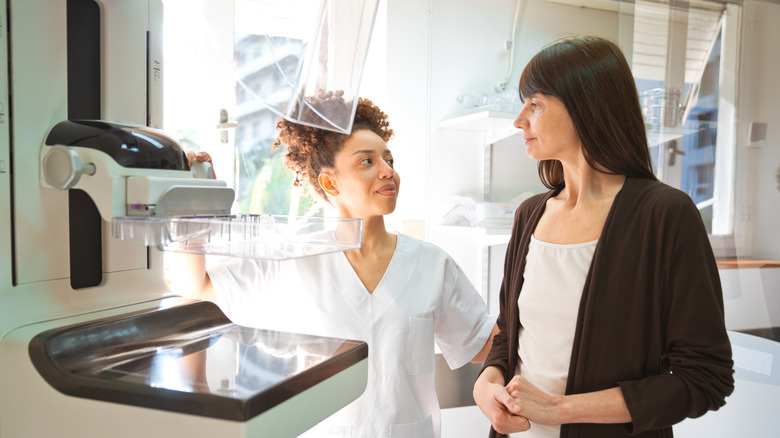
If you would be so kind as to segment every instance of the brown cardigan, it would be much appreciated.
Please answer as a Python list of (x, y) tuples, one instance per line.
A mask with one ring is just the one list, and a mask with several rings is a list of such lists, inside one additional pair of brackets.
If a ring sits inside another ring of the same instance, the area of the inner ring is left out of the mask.
[[(581, 298), (565, 394), (586, 393), (620, 386), (632, 418), (629, 424), (570, 424), (561, 426), (561, 437), (672, 437), (671, 426), (687, 417), (697, 417), (722, 406), (733, 388), (731, 349), (724, 323), (722, 294), (718, 271), (706, 231), (696, 206), (686, 194), (657, 181), (628, 177), (623, 187), (616, 197), (599, 240)], [(519, 320), (517, 302), (521, 290), (529, 241), (549, 198), (558, 193), (552, 191), (531, 197), (518, 208), (505, 260), (504, 277), (500, 292), (499, 332), (484, 366), (496, 366), (503, 370), (507, 382), (512, 378), (517, 362)], [(491, 429), (491, 436), (501, 436)]]

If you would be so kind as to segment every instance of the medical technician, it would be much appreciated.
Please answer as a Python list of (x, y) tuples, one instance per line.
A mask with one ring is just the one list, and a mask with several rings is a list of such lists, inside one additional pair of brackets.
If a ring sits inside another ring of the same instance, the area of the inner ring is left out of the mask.
[(673, 423), (720, 408), (734, 388), (731, 350), (724, 323), (723, 301), (717, 268), (706, 231), (697, 208), (686, 194), (657, 181), (653, 173), (637, 92), (629, 66), (617, 44), (598, 37), (569, 38), (546, 47), (533, 58), (523, 72), (518, 86), (524, 105), (514, 124), (523, 131), (527, 154), (538, 161), (541, 180), (551, 191), (530, 198), (518, 208), (506, 256), (498, 322), (499, 332), (474, 388), (474, 399), (493, 425), (490, 436), (535, 437), (671, 437)]
[[(451, 368), (484, 360), (490, 347), (496, 319), (488, 315), (485, 303), (453, 259), (438, 247), (402, 234), (392, 234), (385, 229), (384, 215), (394, 212), (400, 185), (392, 154), (386, 143), (393, 136), (386, 115), (368, 99), (359, 99), (351, 135), (346, 135), (284, 120), (278, 123), (279, 134), (273, 148), (286, 145), (286, 165), (296, 173), (296, 185), (308, 181), (320, 196), (332, 205), (340, 217), (364, 219), (362, 245), (360, 249), (280, 262), (268, 262), (246, 259), (222, 260), (218, 263), (209, 263), (208, 273), (219, 303), (230, 317), (238, 324), (366, 341), (370, 347), (367, 389), (357, 400), (316, 426), (305, 435), (319, 437), (440, 437), (440, 412), (434, 385), (435, 341)], [(309, 102), (313, 107), (342, 106), (348, 111), (350, 107), (340, 94), (327, 93)]]

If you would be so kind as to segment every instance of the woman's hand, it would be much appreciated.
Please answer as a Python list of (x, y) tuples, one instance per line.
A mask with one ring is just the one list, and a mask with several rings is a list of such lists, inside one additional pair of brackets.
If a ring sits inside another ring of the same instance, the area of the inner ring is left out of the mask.
[(212, 175), (215, 180), (216, 176), (214, 169), (211, 156), (206, 152), (199, 152), (197, 153), (193, 151), (187, 151), (186, 154), (189, 163), (191, 166), (193, 161), (202, 162), (206, 162), (211, 165)]
[(523, 377), (515, 376), (506, 387), (506, 391), (510, 394), (517, 409), (512, 411), (518, 415), (522, 415), (532, 422), (544, 425), (556, 425), (572, 423), (630, 423), (632, 420), (623, 396), (621, 389), (617, 387), (593, 392), (563, 396), (553, 396), (544, 392)]
[(515, 413), (521, 408), (510, 395), (504, 386), (502, 373), (497, 367), (487, 367), (475, 382), (473, 393), (476, 403), (498, 433), (506, 434), (526, 431), (531, 427), (526, 418)]
[(506, 391), (514, 400), (519, 409), (518, 413), (522, 415), (532, 422), (544, 425), (552, 426), (561, 424), (560, 417), (557, 409), (562, 398), (550, 395), (544, 392), (523, 377), (515, 375), (506, 387)]

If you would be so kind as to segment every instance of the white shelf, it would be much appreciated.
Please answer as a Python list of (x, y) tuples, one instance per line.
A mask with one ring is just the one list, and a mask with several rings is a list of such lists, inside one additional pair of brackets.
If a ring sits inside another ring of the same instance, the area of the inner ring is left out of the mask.
[(512, 123), (516, 117), (516, 114), (504, 112), (486, 110), (453, 118), (443, 120), (439, 122), (439, 127), (453, 129), (479, 131), (512, 127)]
[(487, 110), (440, 121), (438, 125), (440, 128), (471, 131), (485, 133), (486, 137), (486, 143), (491, 144), (522, 132), (523, 131), (514, 127), (513, 123), (517, 115), (513, 113), (502, 112)]

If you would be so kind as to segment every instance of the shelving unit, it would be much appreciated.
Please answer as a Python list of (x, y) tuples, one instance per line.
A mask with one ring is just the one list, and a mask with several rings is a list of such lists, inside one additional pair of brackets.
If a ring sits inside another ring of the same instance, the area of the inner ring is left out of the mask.
[[(442, 225), (435, 227), (433, 239), (452, 244), (451, 246), (444, 245), (446, 250), (457, 260), (468, 274), (470, 266), (479, 265), (479, 272), (471, 273), (480, 280), (474, 283), (480, 286), (484, 298), (490, 309), (492, 305), (489, 292), (491, 248), (508, 243), (511, 231), (509, 228), (497, 228), (454, 226)], [(491, 165), (493, 144), (518, 134), (523, 131), (512, 126), (517, 114), (490, 110), (485, 110), (473, 113), (443, 120), (437, 124), (440, 129), (476, 132), (482, 134), (481, 143), (483, 150), (483, 160), (482, 167), (483, 175), (482, 199), (488, 201), (491, 197)], [(474, 255), (474, 246), (481, 248), (481, 253)]]

